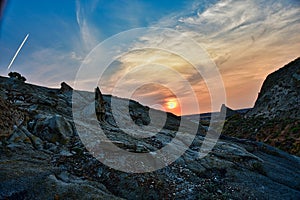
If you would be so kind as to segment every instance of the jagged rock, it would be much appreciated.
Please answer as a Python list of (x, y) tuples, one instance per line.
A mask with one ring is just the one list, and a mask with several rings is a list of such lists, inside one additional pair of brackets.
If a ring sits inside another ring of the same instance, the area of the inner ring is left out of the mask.
[(130, 101), (129, 104), (129, 113), (131, 117), (131, 118), (135, 123), (136, 124), (140, 126), (144, 125), (148, 125), (150, 123), (149, 112), (149, 107), (142, 106), (142, 105), (134, 101)]
[(221, 116), (222, 114), (226, 116), (226, 118), (236, 115), (239, 115), (239, 113), (226, 106), (227, 105), (223, 104), (222, 105), (220, 110)]
[(95, 104), (96, 114), (99, 121), (105, 121), (106, 112), (105, 107), (106, 102), (104, 101), (103, 96), (98, 86), (95, 90)]
[(64, 82), (62, 82), (61, 85), (60, 92), (63, 93), (69, 92), (73, 91), (73, 88), (66, 83)]

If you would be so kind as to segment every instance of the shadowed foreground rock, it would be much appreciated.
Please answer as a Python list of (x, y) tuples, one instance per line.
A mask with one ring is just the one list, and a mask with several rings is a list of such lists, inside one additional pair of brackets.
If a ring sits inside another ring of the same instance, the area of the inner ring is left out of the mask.
[[(299, 158), (288, 154), (262, 143), (245, 140), (224, 137), (220, 139), (212, 151), (203, 159), (198, 159), (198, 153), (204, 138), (205, 132), (199, 132), (188, 150), (172, 164), (154, 172), (136, 174), (117, 171), (104, 165), (92, 156), (83, 145), (79, 137), (73, 122), (71, 105), (72, 91), (67, 85), (61, 86), (65, 89), (51, 89), (14, 81), (0, 76), (0, 103), (3, 112), (8, 114), (1, 115), (1, 122), (5, 130), (1, 130), (0, 159), (0, 199), (148, 199), (300, 199), (300, 165)], [(99, 112), (104, 110), (100, 107), (105, 106), (105, 117), (98, 121), (94, 119), (96, 124), (102, 127), (107, 137), (120, 147), (130, 152), (147, 152), (159, 149), (169, 143), (176, 134), (180, 120), (184, 125), (182, 130), (187, 137), (191, 137), (190, 121), (170, 114), (165, 115), (162, 111), (154, 111), (131, 100), (128, 108), (120, 107), (117, 114), (125, 118), (131, 118), (138, 127), (144, 127), (145, 135), (148, 130), (147, 126), (152, 126), (149, 116), (167, 116), (167, 122), (162, 129), (158, 129), (159, 133), (154, 136), (140, 139), (124, 133), (118, 126), (111, 113), (110, 103), (113, 97), (105, 95), (98, 105)], [(78, 92), (78, 100), (83, 102), (95, 100), (95, 95), (87, 92)], [(82, 113), (88, 113), (95, 108), (95, 102), (91, 106), (75, 108)], [(25, 117), (19, 117), (9, 123), (4, 123), (16, 112)], [(183, 143), (178, 142), (174, 145), (173, 149), (182, 148)], [(127, 131), (136, 132), (131, 126), (127, 126)], [(123, 113), (126, 109), (131, 111)], [(113, 156), (102, 154), (106, 157)], [(90, 129), (94, 127), (84, 127)], [(155, 130), (153, 126), (150, 130)]]

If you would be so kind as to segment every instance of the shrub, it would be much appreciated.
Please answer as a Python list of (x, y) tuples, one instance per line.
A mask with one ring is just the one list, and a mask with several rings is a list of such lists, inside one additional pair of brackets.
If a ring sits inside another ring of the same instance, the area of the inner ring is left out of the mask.
[(25, 82), (26, 80), (26, 78), (19, 73), (17, 72), (10, 72), (8, 75), (10, 78), (18, 80), (22, 82)]

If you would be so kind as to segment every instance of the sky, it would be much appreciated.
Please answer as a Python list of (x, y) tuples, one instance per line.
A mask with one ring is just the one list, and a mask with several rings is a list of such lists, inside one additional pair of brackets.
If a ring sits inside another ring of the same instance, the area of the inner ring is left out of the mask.
[[(160, 31), (134, 35), (123, 38), (124, 42), (130, 46), (124, 54), (112, 58), (112, 62), (107, 66), (97, 66), (105, 69), (105, 73), (99, 78), (98, 83), (102, 92), (116, 95), (121, 97), (132, 98), (144, 104), (178, 114), (192, 114), (198, 112), (192, 105), (189, 89), (196, 95), (200, 108), (200, 112), (207, 112), (220, 109), (211, 105), (211, 89), (207, 83), (207, 78), (196, 70), (209, 71), (204, 63), (204, 55), (196, 55), (193, 51), (198, 45), (206, 52), (205, 56), (213, 61), (222, 78), (222, 82), (216, 83), (225, 88), (226, 98), (218, 101), (219, 106), (223, 103), (234, 109), (253, 107), (262, 83), (266, 76), (299, 56), (300, 48), (300, 0), (192, 0), (188, 1), (178, 0), (117, 0), (73, 1), (47, 0), (43, 1), (33, 0), (29, 1), (15, 0), (10, 0), (6, 5), (0, 27), (0, 74), (5, 77), (9, 71), (18, 71), (27, 78), (27, 82), (45, 86), (58, 88), (63, 80), (77, 89), (93, 90), (91, 82), (96, 81), (91, 77), (74, 83), (82, 65), (87, 65), (92, 53), (100, 52), (94, 59), (100, 63), (102, 58), (100, 48), (105, 51), (102, 44), (106, 41), (112, 43), (126, 31), (138, 28), (144, 28), (157, 27)], [(30, 34), (9, 70), (7, 69), (18, 48), (27, 34)], [(187, 55), (197, 63), (190, 63), (183, 54)], [(122, 78), (122, 87), (117, 89), (116, 84)], [(173, 48), (182, 53), (181, 55), (174, 53)], [(172, 35), (170, 29), (175, 31), (179, 34)], [(184, 81), (188, 82), (190, 88), (185, 87)], [(116, 52), (120, 49), (115, 41)], [(138, 40), (133, 40), (134, 36), (138, 36)], [(133, 86), (136, 90), (128, 91)], [(110, 50), (110, 46), (105, 47)]]

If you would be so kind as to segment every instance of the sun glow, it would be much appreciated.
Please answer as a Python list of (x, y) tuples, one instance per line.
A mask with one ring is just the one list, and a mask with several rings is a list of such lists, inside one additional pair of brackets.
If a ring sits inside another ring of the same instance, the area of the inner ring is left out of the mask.
[(166, 104), (168, 109), (175, 109), (178, 105), (177, 101), (173, 99), (171, 100), (169, 100)]

